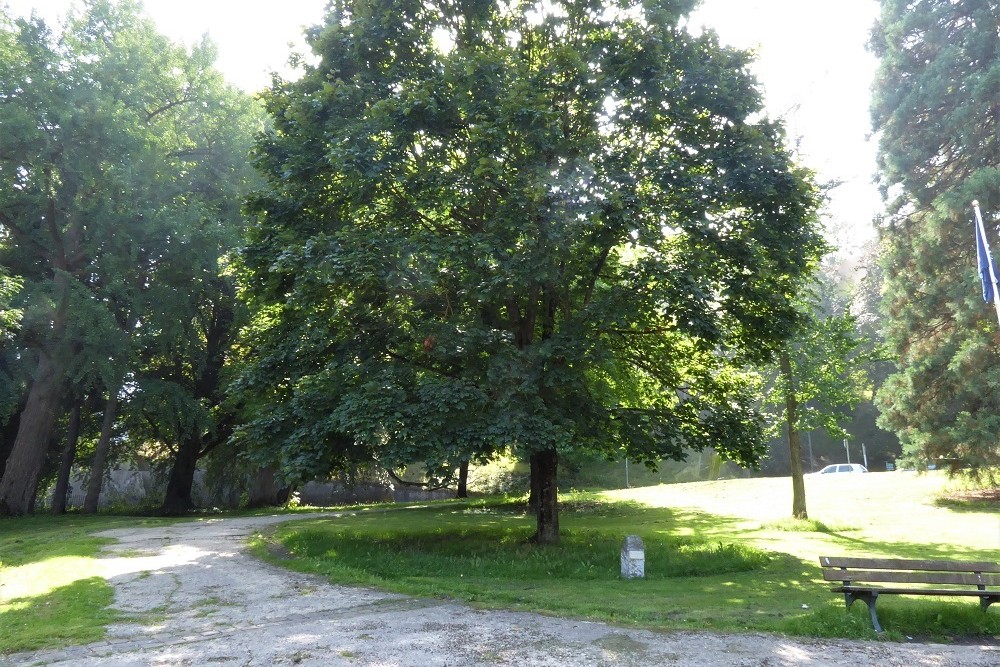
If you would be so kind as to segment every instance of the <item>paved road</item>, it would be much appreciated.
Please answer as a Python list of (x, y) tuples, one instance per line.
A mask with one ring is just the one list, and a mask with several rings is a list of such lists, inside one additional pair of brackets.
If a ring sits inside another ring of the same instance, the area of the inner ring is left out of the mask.
[(91, 666), (173, 665), (264, 666), (277, 665), (379, 667), (539, 666), (566, 667), (643, 667), (657, 665), (756, 667), (803, 666), (997, 667), (1000, 663), (1000, 647), (923, 645), (795, 639), (763, 634), (735, 635), (700, 632), (651, 632), (519, 612), (479, 611), (449, 601), (410, 598), (366, 589), (330, 585), (319, 578), (288, 572), (247, 556), (242, 544), (256, 529), (298, 517), (286, 516), (212, 519), (163, 527), (114, 530), (101, 533), (118, 541), (106, 549), (106, 575), (115, 587), (115, 606), (128, 615), (132, 622), (112, 626), (103, 642), (61, 650), (19, 654), (0, 658), (0, 665), (58, 665)]

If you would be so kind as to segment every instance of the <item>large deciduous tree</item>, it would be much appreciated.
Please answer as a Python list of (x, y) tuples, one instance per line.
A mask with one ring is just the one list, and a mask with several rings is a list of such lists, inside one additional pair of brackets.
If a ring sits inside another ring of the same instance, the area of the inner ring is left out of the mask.
[[(245, 157), (261, 116), (250, 99), (228, 88), (212, 66), (215, 50), (207, 41), (189, 50), (165, 39), (132, 1), (89, 0), (55, 35), (38, 19), (12, 21), (0, 16), (0, 174), (0, 262), (24, 279), (24, 321), (18, 343), (35, 367), (18, 422), (18, 432), (0, 484), (0, 515), (26, 513), (31, 507), (61, 400), (70, 385), (78, 398), (96, 391), (102, 393), (104, 430), (94, 460), (88, 509), (96, 509), (102, 475), (116, 432), (121, 399), (151, 392), (152, 378), (177, 384), (192, 394), (184, 404), (174, 403), (192, 423), (192, 431), (169, 431), (174, 440), (199, 439), (211, 429), (191, 415), (211, 412), (222, 396), (216, 385), (229, 334), (218, 330), (231, 327), (235, 291), (218, 263), (240, 235), (242, 192), (252, 174)], [(163, 355), (170, 355), (171, 377), (163, 379)]]
[(709, 446), (744, 465), (753, 465), (763, 450), (760, 423), (739, 362), (766, 356), (792, 330), (792, 297), (821, 245), (814, 217), (816, 190), (788, 158), (780, 126), (763, 118), (757, 85), (747, 70), (749, 55), (721, 47), (711, 32), (695, 37), (683, 27), (686, 2), (452, 2), (333, 1), (326, 23), (310, 34), (317, 61), (297, 83), (277, 81), (265, 98), (276, 126), (257, 151), (269, 187), (252, 201), (259, 218), (245, 257), (257, 315), (248, 340), (259, 354), (238, 385), (258, 414), (240, 429), (244, 440), (258, 443), (261, 462), (279, 462), (292, 480), (371, 457), (387, 467), (423, 460), (433, 468), (511, 448), (532, 462), (540, 543), (558, 541), (556, 483), (559, 452), (586, 449), (649, 463)]
[(880, 132), (880, 166), (882, 185), (889, 199), (889, 215), (881, 230), (887, 341), (899, 359), (899, 371), (890, 377), (880, 391), (881, 424), (898, 433), (906, 454), (921, 463), (941, 459), (982, 468), (1000, 463), (1000, 340), (994, 311), (983, 303), (977, 283), (972, 201), (977, 198), (983, 205), (989, 235), (996, 248), (995, 230), (1000, 219), (1000, 49), (997, 39), (1000, 19), (996, 3), (985, 0), (949, 1), (943, 0), (883, 0), (881, 19), (874, 31), (871, 44), (881, 63), (872, 106), (874, 127)]

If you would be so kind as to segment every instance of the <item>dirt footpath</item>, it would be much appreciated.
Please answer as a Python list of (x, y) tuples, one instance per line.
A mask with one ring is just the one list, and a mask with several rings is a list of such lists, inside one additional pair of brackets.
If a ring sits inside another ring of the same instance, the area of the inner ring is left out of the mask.
[(284, 571), (247, 556), (243, 542), (256, 530), (273, 523), (302, 517), (286, 516), (212, 519), (163, 527), (113, 530), (101, 534), (119, 540), (106, 548), (106, 576), (115, 588), (115, 606), (135, 620), (111, 627), (106, 641), (62, 650), (19, 654), (0, 658), (0, 665), (55, 664), (81, 666), (169, 665), (268, 666), (272, 665), (401, 667), (488, 666), (493, 667), (696, 666), (870, 666), (995, 667), (1000, 664), (1000, 647), (923, 645), (796, 639), (764, 634), (737, 635), (700, 632), (652, 632), (519, 612), (478, 611), (453, 602), (411, 598), (363, 589), (331, 585), (318, 578)]

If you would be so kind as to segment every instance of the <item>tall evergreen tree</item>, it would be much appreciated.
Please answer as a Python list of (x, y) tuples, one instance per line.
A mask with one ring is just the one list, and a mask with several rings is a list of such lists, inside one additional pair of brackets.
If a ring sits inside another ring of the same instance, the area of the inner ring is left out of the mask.
[(1000, 463), (1000, 337), (994, 311), (983, 303), (978, 286), (971, 201), (978, 198), (986, 212), (988, 233), (996, 245), (996, 230), (1000, 217), (1000, 119), (1000, 10), (992, 0), (883, 0), (881, 19), (873, 33), (871, 47), (881, 61), (872, 106), (874, 127), (880, 132), (880, 182), (889, 201), (889, 216), (881, 231), (887, 341), (899, 358), (899, 371), (890, 377), (880, 391), (881, 424), (897, 432), (908, 456), (920, 462), (943, 460), (983, 467)]
[(319, 62), (297, 83), (278, 82), (266, 98), (277, 127), (258, 152), (270, 186), (254, 203), (261, 218), (245, 258), (257, 297), (260, 356), (242, 382), (263, 409), (243, 430), (293, 477), (358, 456), (374, 457), (388, 467), (420, 460), (439, 465), (510, 448), (532, 462), (539, 542), (558, 541), (556, 485), (559, 452), (585, 449), (649, 464), (707, 446), (749, 466), (761, 455), (762, 429), (737, 361), (766, 355), (789, 333), (794, 316), (791, 299), (821, 244), (814, 221), (815, 189), (790, 162), (779, 125), (759, 118), (762, 104), (745, 53), (721, 48), (712, 32), (695, 38), (680, 25), (692, 3), (577, 0), (546, 3), (383, 1), (333, 1), (326, 23), (311, 36)]

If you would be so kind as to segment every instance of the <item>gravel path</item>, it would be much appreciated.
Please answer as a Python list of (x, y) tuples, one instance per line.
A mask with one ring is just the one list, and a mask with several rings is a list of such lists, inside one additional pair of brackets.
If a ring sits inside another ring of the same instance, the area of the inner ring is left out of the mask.
[(118, 541), (105, 549), (106, 576), (115, 587), (115, 606), (135, 621), (112, 626), (103, 642), (60, 650), (18, 654), (0, 658), (0, 665), (59, 665), (88, 666), (169, 665), (268, 666), (273, 665), (403, 667), (487, 666), (491, 667), (702, 666), (816, 666), (995, 667), (1000, 664), (1000, 647), (924, 645), (791, 638), (764, 634), (719, 634), (703, 632), (652, 632), (520, 612), (481, 611), (448, 601), (411, 598), (372, 590), (331, 585), (319, 578), (288, 572), (247, 556), (243, 543), (256, 529), (299, 517), (287, 516), (213, 519), (164, 527), (111, 530), (101, 533)]

